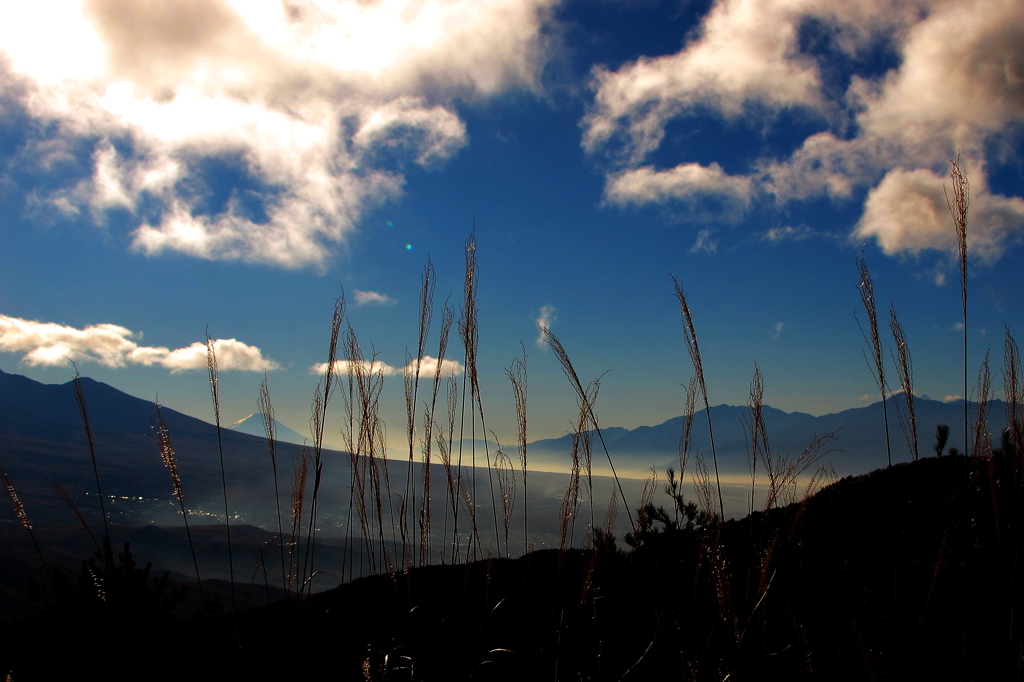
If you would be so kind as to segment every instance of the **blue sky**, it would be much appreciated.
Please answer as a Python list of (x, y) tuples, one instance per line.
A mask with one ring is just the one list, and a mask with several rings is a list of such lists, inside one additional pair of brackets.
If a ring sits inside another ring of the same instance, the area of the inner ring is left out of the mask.
[[(712, 403), (743, 404), (756, 361), (764, 372), (768, 404), (818, 415), (867, 404), (877, 391), (863, 361), (855, 257), (863, 247), (885, 320), (890, 299), (897, 308), (913, 354), (916, 392), (936, 398), (962, 395), (960, 309), (954, 233), (941, 191), (958, 150), (972, 186), (969, 230), (971, 375), (989, 347), (998, 371), (1004, 326), (1020, 334), (1024, 216), (1024, 3), (1014, 2), (576, 0), (413, 1), (183, 0), (158, 4), (118, 0), (23, 2), (0, 30), (0, 368), (47, 382), (66, 382), (73, 358), (82, 373), (204, 419), (211, 419), (202, 343), (207, 329), (218, 342), (224, 422), (252, 414), (265, 369), (279, 419), (301, 432), (317, 379), (310, 369), (325, 360), (333, 299), (345, 289), (350, 322), (364, 348), (388, 365), (382, 407), (393, 445), (404, 437), (401, 368), (416, 341), (418, 288), (428, 254), (438, 273), (436, 309), (461, 302), (465, 240), (475, 223), (480, 273), (480, 378), (489, 425), (504, 443), (515, 440), (512, 395), (504, 370), (523, 344), (529, 356), (530, 439), (562, 436), (574, 421), (574, 397), (551, 353), (537, 344), (537, 321), (545, 316), (585, 380), (605, 373), (597, 411), (603, 424), (633, 428), (679, 415), (690, 370), (670, 275), (678, 276), (693, 309)], [(436, 357), (436, 319), (427, 354)], [(462, 353), (454, 333), (448, 357)]]

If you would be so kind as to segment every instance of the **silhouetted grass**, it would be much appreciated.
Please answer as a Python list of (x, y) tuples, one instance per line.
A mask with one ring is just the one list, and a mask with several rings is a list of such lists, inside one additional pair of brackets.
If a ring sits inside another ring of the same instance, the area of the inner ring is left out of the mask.
[[(918, 459), (911, 362), (905, 334), (891, 308), (892, 356), (907, 403), (906, 431), (912, 461), (863, 477), (838, 481), (825, 460), (836, 434), (822, 434), (798, 454), (773, 451), (764, 413), (764, 378), (756, 363), (747, 401), (751, 512), (741, 520), (726, 520), (705, 376), (689, 303), (678, 281), (673, 283), (694, 374), (686, 387), (678, 473), (669, 469), (663, 486), (655, 469), (639, 501), (626, 498), (595, 412), (601, 377), (584, 386), (562, 344), (547, 328), (541, 331), (578, 399), (568, 480), (558, 513), (559, 550), (531, 552), (527, 509), (527, 384), (525, 351), (507, 370), (513, 391), (523, 495), (517, 498), (515, 464), (502, 447), (484, 450), (494, 536), (487, 538), (486, 510), (477, 501), (476, 428), (487, 434), (478, 373), (476, 241), (467, 239), (463, 307), (459, 330), (466, 355), (462, 385), (442, 371), (454, 311), (442, 311), (437, 362), (429, 397), (420, 390), (420, 371), (432, 323), (435, 274), (428, 261), (421, 290), (415, 358), (406, 357), (406, 479), (392, 492), (379, 401), (384, 382), (383, 365), (364, 355), (340, 299), (335, 303), (327, 361), (313, 397), (311, 424), (315, 440), (294, 459), (288, 536), (278, 499), (278, 534), (261, 547), (249, 587), (263, 570), (268, 603), (273, 600), (266, 558), (278, 542), (285, 594), (296, 597), (219, 617), (209, 609), (183, 624), (160, 645), (177, 653), (178, 670), (147, 670), (139, 679), (222, 679), (235, 677), (446, 680), (543, 678), (560, 680), (891, 679), (937, 679), (957, 665), (987, 679), (1019, 677), (1022, 646), (1017, 578), (1024, 486), (1020, 362), (1014, 339), (1006, 330), (1003, 376), (1009, 425), (998, 449), (986, 438), (991, 375), (987, 357), (978, 374), (978, 409), (964, 486), (957, 457)], [(108, 538), (96, 559), (83, 565), (78, 588), (51, 577), (49, 612), (24, 631), (24, 655), (9, 667), (16, 676), (47, 668), (31, 638), (60, 619), (82, 619), (81, 603), (106, 618), (115, 613), (101, 604), (105, 580), (135, 585), (132, 599), (151, 600), (166, 588), (136, 566), (127, 548), (116, 561)], [(329, 400), (337, 387), (344, 399), (342, 436), (348, 450), (347, 585), (314, 593), (317, 523), (325, 463), (322, 452)], [(884, 405), (888, 394), (871, 277), (862, 254), (858, 262), (870, 362)], [(592, 476), (592, 438), (598, 438), (616, 481), (603, 524), (597, 527)], [(154, 429), (188, 532), (188, 516), (168, 430), (157, 405)], [(713, 467), (690, 444), (698, 395), (707, 414)], [(265, 380), (259, 398), (279, 497), (272, 405)], [(443, 527), (431, 515), (433, 453), (443, 468)], [(516, 499), (523, 499), (524, 556), (511, 560), (510, 536)], [(629, 551), (619, 551), (613, 529), (619, 503), (630, 515)], [(31, 532), (27, 512), (5, 470), (0, 476), (21, 522)], [(208, 336), (208, 371), (219, 428), (216, 357)], [(359, 542), (372, 575), (356, 578), (352, 545)], [(754, 508), (760, 475), (768, 489), (762, 511)], [(422, 488), (414, 481), (417, 445), (422, 459)], [(461, 448), (469, 436), (471, 471), (465, 471)], [(695, 489), (690, 500), (682, 484), (687, 474)], [(225, 517), (229, 511), (221, 448)], [(900, 551), (878, 552), (880, 539)], [(971, 571), (960, 570), (960, 558), (971, 560)], [(197, 585), (203, 585), (193, 545)]]

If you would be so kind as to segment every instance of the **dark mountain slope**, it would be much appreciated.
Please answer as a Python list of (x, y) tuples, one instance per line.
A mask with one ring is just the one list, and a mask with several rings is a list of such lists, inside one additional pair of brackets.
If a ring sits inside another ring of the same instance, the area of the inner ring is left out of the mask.
[[(314, 596), (304, 603), (280, 603), (227, 616), (192, 620), (122, 656), (121, 667), (137, 679), (222, 679), (243, 677), (448, 680), (588, 679), (701, 680), (743, 679), (846, 680), (1018, 679), (1022, 670), (1021, 576), (1015, 562), (1020, 542), (1020, 458), (932, 458), (837, 482), (806, 501), (715, 526), (680, 531), (656, 522), (640, 534), (636, 550), (626, 555), (601, 542), (597, 553), (541, 551), (513, 560), (497, 559), (456, 566), (431, 566), (363, 579)], [(100, 635), (83, 628), (65, 643), (69, 657), (46, 656), (54, 644), (39, 633), (61, 631), (52, 621), (24, 621), (3, 636), (14, 644), (1, 664), (19, 679), (33, 679), (33, 673), (60, 674), (61, 661), (92, 660)], [(173, 650), (174, 670), (151, 664)], [(137, 621), (101, 634), (107, 641), (125, 627), (139, 628)]]

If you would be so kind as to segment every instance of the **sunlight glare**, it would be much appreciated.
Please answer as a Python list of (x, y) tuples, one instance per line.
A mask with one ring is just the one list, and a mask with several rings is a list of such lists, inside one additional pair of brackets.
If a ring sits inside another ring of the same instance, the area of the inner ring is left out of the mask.
[[(105, 60), (104, 46), (93, 25), (83, 14), (83, 3), (79, 0), (34, 0), (30, 2), (5, 2), (4, 19), (0, 24), (0, 41), (16, 72), (29, 75), (42, 84), (53, 84), (69, 79), (90, 80), (101, 75)], [(29, 27), (46, 27), (45, 34), (38, 30), (25, 30)]]

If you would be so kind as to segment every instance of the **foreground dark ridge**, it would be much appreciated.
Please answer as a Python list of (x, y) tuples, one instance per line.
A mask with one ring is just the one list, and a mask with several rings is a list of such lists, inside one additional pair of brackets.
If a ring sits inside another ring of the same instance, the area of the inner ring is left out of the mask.
[(770, 677), (780, 679), (951, 679), (1017, 679), (1021, 672), (1021, 601), (1016, 566), (1021, 497), (1019, 465), (1009, 458), (983, 458), (963, 459), (931, 459), (842, 480), (801, 503), (709, 528), (641, 533), (638, 549), (627, 555), (602, 542), (596, 552), (535, 552), (515, 560), (482, 561), (462, 566), (430, 566), (403, 573), (364, 578), (311, 597), (305, 604), (281, 603), (228, 615), (173, 620), (148, 603), (112, 605), (94, 599), (72, 604), (49, 604), (48, 614), (11, 624), (2, 635), (7, 646), (0, 665), (16, 680), (45, 679), (90, 669), (117, 670), (136, 679), (326, 678), (349, 680), (521, 680), (531, 675), (554, 680), (714, 680)]

